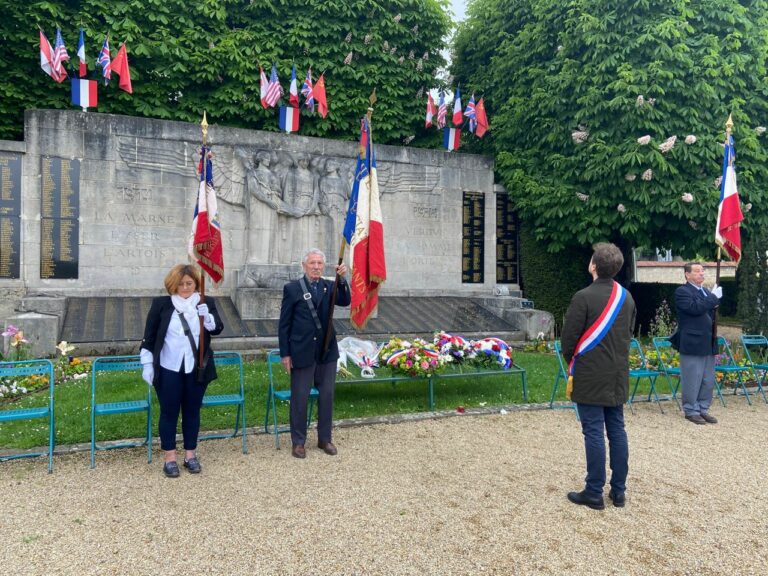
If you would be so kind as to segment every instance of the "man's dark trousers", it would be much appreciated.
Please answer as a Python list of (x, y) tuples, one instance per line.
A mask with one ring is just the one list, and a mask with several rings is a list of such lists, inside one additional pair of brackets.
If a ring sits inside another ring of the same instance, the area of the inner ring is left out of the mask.
[(318, 442), (326, 443), (331, 441), (331, 435), (333, 404), (336, 369), (336, 360), (323, 364), (315, 364), (302, 368), (292, 368), (291, 373), (291, 389), (290, 422), (292, 445), (304, 445), (306, 441), (308, 402), (311, 389), (314, 385), (318, 390), (319, 394), (318, 403)]
[(578, 403), (577, 407), (585, 441), (587, 475), (585, 480), (586, 490), (591, 496), (602, 496), (606, 478), (606, 454), (604, 433), (608, 436), (610, 455), (610, 464), (612, 472), (610, 483), (612, 491), (616, 494), (624, 494), (626, 487), (626, 480), (628, 472), (628, 443), (624, 423), (623, 405), (612, 407), (599, 406)]

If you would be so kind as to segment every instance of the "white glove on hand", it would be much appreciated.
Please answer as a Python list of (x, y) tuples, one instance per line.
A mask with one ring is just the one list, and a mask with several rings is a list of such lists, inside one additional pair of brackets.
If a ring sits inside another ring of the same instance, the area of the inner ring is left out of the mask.
[(142, 372), (142, 379), (146, 382), (151, 386), (153, 385), (154, 369), (152, 364), (144, 364)]
[(723, 293), (722, 287), (717, 285), (716, 285), (712, 288), (711, 293), (714, 295), (719, 299), (722, 299)]
[(207, 317), (209, 313), (209, 310), (207, 304), (200, 304), (197, 306), (198, 316)]

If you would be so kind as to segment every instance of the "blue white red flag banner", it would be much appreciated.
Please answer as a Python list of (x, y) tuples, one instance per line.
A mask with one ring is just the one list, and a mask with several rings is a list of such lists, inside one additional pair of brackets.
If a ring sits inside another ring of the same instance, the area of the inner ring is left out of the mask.
[(77, 55), (79, 59), (79, 75), (81, 78), (87, 75), (87, 67), (85, 51), (84, 40), (84, 31), (81, 27), (80, 31), (78, 44), (77, 49)]
[(200, 266), (211, 278), (216, 283), (220, 282), (224, 275), (223, 249), (220, 224), (218, 219), (217, 198), (213, 182), (212, 163), (212, 152), (204, 146), (201, 150), (201, 160), (199, 164), (200, 180), (197, 201), (194, 210), (192, 228), (188, 245), (188, 251), (190, 258)]
[(611, 294), (605, 307), (600, 315), (590, 327), (583, 333), (576, 345), (573, 356), (569, 363), (568, 370), (569, 378), (567, 386), (567, 395), (570, 399), (570, 391), (573, 385), (573, 378), (576, 359), (597, 346), (608, 332), (617, 317), (626, 298), (627, 290), (614, 280)]
[(431, 127), (433, 118), (437, 111), (432, 95), (428, 91), (427, 96), (427, 106), (425, 120), (425, 128)]
[(300, 125), (300, 109), (292, 106), (281, 106), (279, 109), (279, 125), (280, 129), (286, 132), (298, 132)]
[(265, 99), (268, 107), (274, 107), (280, 99), (283, 93), (283, 90), (278, 78), (276, 67), (273, 63), (270, 79)]
[(735, 153), (733, 137), (729, 132), (724, 145), (724, 152), (720, 202), (719, 203), (715, 239), (716, 243), (724, 249), (732, 261), (739, 263), (741, 256), (740, 224), (743, 220), (738, 193), (735, 166)]
[(447, 150), (452, 151), (457, 150), (460, 146), (460, 140), (461, 130), (457, 128), (444, 128), (444, 146)]
[(97, 94), (97, 85), (96, 81), (79, 78), (71, 78), (71, 85), (72, 92), (71, 97), (71, 103), (82, 108), (84, 111), (89, 107), (96, 107), (98, 103)]
[(70, 59), (63, 41), (61, 34), (60, 29), (57, 29), (56, 40), (54, 47), (52, 64), (53, 66), (53, 70), (56, 75), (54, 78), (60, 83), (67, 78), (67, 72), (64, 63)]
[(293, 65), (292, 70), (291, 79), (289, 89), (289, 102), (290, 106), (298, 108), (299, 106), (299, 100), (297, 82), (295, 65)]
[(106, 37), (103, 43), (101, 50), (97, 59), (97, 65), (101, 67), (105, 85), (108, 84), (111, 77), (111, 59), (108, 41), (108, 37)]
[(381, 285), (386, 279), (386, 266), (384, 250), (383, 222), (380, 204), (376, 163), (369, 122), (367, 118), (363, 118), (361, 127), (360, 148), (355, 171), (355, 176), (343, 233), (345, 240), (350, 247), (351, 257), (351, 303), (350, 322), (358, 330), (363, 329), (378, 305), (378, 293)]
[(474, 92), (470, 98), (470, 99), (464, 112), (464, 116), (468, 119), (469, 123), (468, 127), (470, 132), (470, 133), (474, 133), (477, 127), (476, 110)]
[(446, 119), (445, 121), (447, 111), (444, 97), (444, 93), (442, 90), (439, 94), (438, 110), (437, 115), (437, 129), (444, 128), (446, 124)]
[(311, 71), (311, 67), (307, 73), (306, 77), (303, 84), (301, 92), (305, 99), (305, 106), (314, 112), (315, 106), (314, 92), (312, 82)]
[(454, 126), (460, 127), (463, 122), (462, 103), (461, 105), (460, 89), (461, 88), (457, 87), (455, 95), (454, 103), (454, 107), (452, 119)]
[(58, 77), (54, 71), (53, 64), (53, 48), (41, 29), (39, 33), (40, 45), (40, 61), (41, 69), (52, 78), (58, 82), (59, 81)]
[(269, 107), (266, 100), (269, 82), (263, 69), (260, 65), (260, 101), (263, 108), (266, 109)]

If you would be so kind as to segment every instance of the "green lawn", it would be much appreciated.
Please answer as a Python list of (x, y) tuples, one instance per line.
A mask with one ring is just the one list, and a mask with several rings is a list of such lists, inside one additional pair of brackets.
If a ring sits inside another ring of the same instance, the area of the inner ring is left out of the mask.
[[(334, 415), (336, 419), (429, 411), (427, 380), (347, 384), (340, 377), (337, 381)], [(453, 378), (436, 381), (434, 389), (435, 410), (448, 410), (458, 407), (499, 406), (523, 402), (520, 375), (501, 374), (496, 376)], [(66, 382), (55, 388), (55, 436), (57, 445), (90, 442), (90, 415), (91, 377), (84, 380)], [(515, 363), (527, 371), (529, 403), (548, 403), (557, 368), (556, 358), (552, 354), (523, 352), (514, 352)], [(246, 426), (263, 426), (265, 414), (268, 379), (267, 365), (263, 360), (245, 363)], [(0, 448), (28, 448), (47, 444), (47, 420), (6, 421), (0, 424)], [(147, 388), (138, 373), (112, 372), (99, 377), (97, 403), (145, 397)], [(97, 440), (101, 441), (144, 436), (145, 414), (121, 414), (96, 418)], [(236, 411), (235, 407), (212, 407), (203, 409), (201, 430), (219, 430), (233, 427)], [(219, 367), (219, 379), (210, 385), (208, 393), (231, 393), (238, 389), (238, 376), (234, 366)], [(0, 404), (0, 410), (44, 404), (47, 400), (46, 392), (39, 392), (10, 403)], [(276, 387), (287, 387), (288, 379), (281, 367), (276, 366)], [(153, 435), (157, 437), (157, 401), (153, 391)], [(279, 422), (287, 423), (287, 407), (279, 407)], [(377, 368), (377, 377), (388, 376), (389, 370)], [(558, 400), (564, 400), (564, 385), (559, 388)]]

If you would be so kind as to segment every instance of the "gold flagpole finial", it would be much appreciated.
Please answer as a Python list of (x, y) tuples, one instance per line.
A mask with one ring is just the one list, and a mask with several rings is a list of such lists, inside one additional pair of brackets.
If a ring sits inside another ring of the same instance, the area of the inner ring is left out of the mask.
[(202, 137), (203, 145), (205, 146), (207, 142), (208, 126), (208, 125), (206, 113), (204, 110), (204, 113), (203, 118), (201, 123)]
[(729, 114), (729, 116), (726, 122), (726, 134), (730, 134), (733, 128), (734, 124), (732, 118), (732, 114)]
[(367, 113), (368, 120), (370, 121), (373, 113), (373, 107), (377, 100), (376, 91), (376, 89), (374, 88), (369, 98), (369, 102), (370, 104)]

